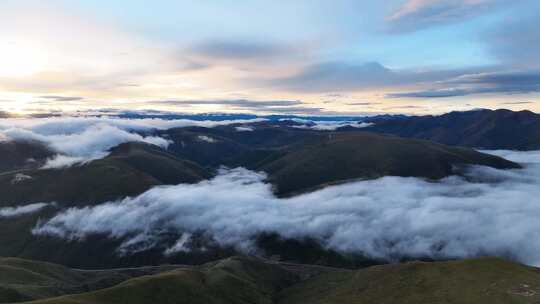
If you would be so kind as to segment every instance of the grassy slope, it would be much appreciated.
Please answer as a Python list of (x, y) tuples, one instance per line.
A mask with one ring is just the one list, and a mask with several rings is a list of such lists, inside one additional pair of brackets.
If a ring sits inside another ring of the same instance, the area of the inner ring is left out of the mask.
[(374, 178), (387, 175), (400, 176), (411, 176), (438, 179), (453, 174), (453, 167), (457, 165), (468, 165), (472, 164), (489, 166), (497, 168), (515, 168), (520, 166), (503, 159), (464, 148), (450, 147), (426, 141), (406, 139), (363, 132), (352, 132), (348, 133), (328, 133), (318, 141), (296, 147), (282, 157), (265, 164), (258, 169), (269, 172), (269, 181), (277, 187), (276, 191), (280, 195), (288, 195), (318, 187), (326, 184), (361, 178)]
[(282, 303), (312, 303), (316, 304), (331, 303), (409, 303), (413, 304), (434, 303), (468, 303), (472, 304), (523, 303), (540, 303), (540, 273), (538, 269), (524, 266), (493, 258), (484, 258), (462, 261), (427, 263), (418, 262), (394, 265), (376, 266), (354, 272), (329, 273), (294, 286), (281, 294)]
[(12, 183), (15, 174), (0, 174), (0, 189), (10, 189), (10, 191), (0, 191), (0, 205), (26, 204), (34, 202), (55, 202), (71, 206), (75, 205), (99, 203), (127, 196), (140, 194), (155, 185), (166, 184), (174, 184), (182, 182), (190, 183), (197, 182), (209, 176), (207, 172), (193, 163), (179, 159), (156, 147), (140, 144), (131, 143), (122, 145), (114, 149), (108, 157), (79, 166), (75, 166), (65, 169), (35, 170), (28, 170), (23, 173), (33, 178), (17, 183)]
[(201, 268), (181, 269), (152, 276), (148, 276), (130, 280), (111, 288), (75, 296), (69, 296), (41, 301), (35, 303), (114, 303), (118, 304), (157, 303), (205, 303), (209, 304), (216, 303), (273, 303), (274, 296), (281, 290), (297, 281), (296, 275), (278, 266), (244, 258), (230, 258), (219, 262), (206, 265)]
[(540, 273), (538, 269), (520, 265), (494, 258), (485, 258), (461, 261), (426, 263), (418, 262), (394, 265), (376, 266), (355, 271), (315, 267), (306, 265), (279, 264), (242, 258), (232, 258), (198, 268), (176, 270), (155, 275), (132, 279), (113, 287), (83, 294), (67, 296), (34, 302), (39, 303), (89, 304), (122, 303), (136, 304), (151, 303), (341, 303), (472, 303), (476, 304), (519, 303), (538, 303), (540, 299)]
[(135, 270), (116, 270), (88, 271), (74, 270), (55, 264), (34, 261), (15, 258), (0, 258), (0, 303), (16, 302), (47, 298), (68, 294), (87, 292), (112, 286), (134, 277), (171, 270), (174, 267), (170, 266), (148, 268), (142, 268)]

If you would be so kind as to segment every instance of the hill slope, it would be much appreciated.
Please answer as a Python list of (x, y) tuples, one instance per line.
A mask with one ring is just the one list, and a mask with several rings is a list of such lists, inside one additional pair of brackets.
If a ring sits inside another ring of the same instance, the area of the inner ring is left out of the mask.
[(169, 303), (322, 303), (467, 303), (474, 304), (491, 303), (537, 303), (540, 299), (540, 270), (493, 258), (485, 258), (461, 261), (425, 263), (416, 262), (404, 264), (376, 266), (354, 271), (295, 264), (283, 264), (247, 258), (236, 257), (197, 267), (185, 268), (129, 280), (113, 287), (87, 293), (38, 301), (34, 303), (97, 304), (114, 303), (118, 304)]
[[(162, 184), (195, 183), (210, 176), (204, 169), (191, 162), (179, 159), (163, 150), (157, 147), (143, 144), (130, 143), (121, 145), (113, 149), (110, 155), (103, 159), (93, 161), (87, 164), (61, 169), (40, 169), (22, 170), (15, 173), (9, 172), (0, 174), (0, 189), (10, 189), (0, 192), (0, 206), (35, 203), (36, 202), (54, 202), (71, 206), (75, 205), (99, 203), (141, 193), (153, 186)], [(17, 181), (17, 174), (24, 174), (25, 180)]]
[(0, 258), (0, 303), (24, 301), (47, 298), (68, 294), (87, 292), (113, 286), (134, 277), (153, 274), (177, 268), (176, 266), (150, 267), (134, 269), (119, 269), (92, 271), (76, 270), (68, 268), (55, 264), (15, 258)]
[(454, 174), (454, 167), (462, 165), (483, 165), (501, 169), (518, 168), (519, 165), (495, 156), (485, 154), (469, 149), (445, 146), (426, 141), (406, 139), (363, 132), (338, 132), (327, 134), (315, 141), (291, 149), (283, 156), (266, 163), (257, 168), (270, 174), (268, 180), (276, 186), (276, 194), (281, 195), (288, 195), (307, 190), (327, 184), (362, 178), (375, 178), (388, 175), (410, 177), (421, 177), (431, 179), (439, 179)]
[(423, 116), (409, 117), (391, 120), (379, 120), (371, 127), (365, 129), (369, 131), (384, 133), (413, 138), (426, 139), (445, 144), (487, 149), (533, 150), (540, 149), (540, 115), (529, 111), (516, 112), (500, 109), (502, 110), (482, 110), (463, 112), (453, 112), (439, 116)]
[(539, 269), (516, 264), (496, 258), (477, 259), (460, 261), (427, 263), (417, 262), (403, 264), (376, 266), (352, 272), (327, 273), (292, 287), (281, 294), (282, 303), (312, 303), (316, 304), (339, 303), (401, 303), (406, 304), (441, 303), (495, 304), (512, 303), (537, 303), (540, 299), (540, 273)]

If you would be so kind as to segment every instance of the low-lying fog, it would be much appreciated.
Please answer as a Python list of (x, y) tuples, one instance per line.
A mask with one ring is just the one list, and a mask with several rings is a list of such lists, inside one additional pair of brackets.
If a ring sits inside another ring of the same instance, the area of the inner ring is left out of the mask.
[(254, 250), (253, 237), (262, 232), (275, 232), (286, 238), (313, 237), (326, 246), (344, 252), (355, 252), (392, 261), (402, 257), (418, 257), (451, 258), (491, 255), (510, 257), (528, 264), (540, 266), (540, 152), (493, 151), (489, 152), (525, 164), (525, 169), (504, 171), (483, 167), (471, 167), (465, 178), (453, 176), (434, 183), (415, 178), (389, 177), (334, 186), (288, 199), (277, 199), (272, 193), (270, 185), (264, 182), (265, 175), (240, 168), (222, 171), (216, 178), (193, 185), (184, 184), (156, 187), (136, 197), (85, 208), (77, 208), (61, 211), (53, 218), (38, 225), (32, 232), (39, 235), (50, 234), (65, 238), (78, 239), (94, 233), (105, 233), (114, 238), (127, 238), (122, 250), (137, 250), (138, 246), (146, 247), (157, 244), (159, 231), (178, 231), (178, 242), (165, 253), (190, 250), (190, 236), (197, 231), (205, 231), (213, 236), (216, 242), (225, 245), (232, 245), (242, 250)]

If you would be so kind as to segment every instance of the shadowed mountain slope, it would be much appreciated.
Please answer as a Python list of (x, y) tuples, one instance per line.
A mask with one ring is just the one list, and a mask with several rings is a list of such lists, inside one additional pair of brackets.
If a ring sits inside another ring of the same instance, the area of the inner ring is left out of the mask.
[(208, 178), (209, 174), (203, 169), (191, 162), (180, 159), (155, 146), (133, 143), (127, 143), (112, 149), (110, 155), (105, 158), (81, 165), (77, 165), (63, 169), (42, 169), (24, 170), (17, 173), (26, 175), (26, 179), (18, 181), (16, 173), (6, 173), (0, 174), (0, 189), (10, 189), (0, 192), (0, 204), (6, 206), (39, 202), (53, 202), (70, 205), (93, 204), (139, 194), (156, 185), (166, 184), (193, 183)]
[(430, 140), (444, 144), (489, 149), (531, 150), (540, 149), (540, 115), (529, 111), (522, 111), (516, 112), (503, 109), (499, 110), (481, 110), (462, 112), (453, 112), (439, 116), (416, 116), (390, 120), (379, 120), (371, 127), (365, 129), (369, 131), (391, 134), (400, 136)]
[(418, 177), (432, 179), (438, 179), (457, 173), (454, 169), (458, 166), (469, 165), (483, 165), (501, 169), (520, 168), (517, 164), (498, 157), (489, 155), (465, 148), (452, 147), (421, 140), (414, 140), (363, 132), (344, 132), (342, 133), (328, 133), (317, 140), (288, 150), (283, 156), (265, 163), (258, 168), (269, 174), (268, 181), (276, 186), (276, 194), (281, 195), (289, 195), (333, 183), (356, 179), (367, 179), (388, 176)]
[(24, 141), (1, 141), (0, 137), (0, 173), (4, 172), (24, 169), (37, 168), (42, 165), (43, 165), (46, 159), (51, 157), (55, 154), (49, 150), (46, 146), (38, 142)]

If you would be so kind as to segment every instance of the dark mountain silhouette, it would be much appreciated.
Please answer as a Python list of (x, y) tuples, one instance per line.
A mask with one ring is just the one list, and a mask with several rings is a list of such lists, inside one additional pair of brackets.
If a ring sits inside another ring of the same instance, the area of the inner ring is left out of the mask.
[(376, 120), (374, 125), (364, 130), (369, 131), (396, 135), (406, 137), (430, 140), (444, 144), (488, 149), (531, 150), (540, 149), (540, 115), (529, 111), (521, 111), (517, 112), (501, 109), (499, 110), (479, 110), (463, 112), (453, 112), (438, 116), (417, 116), (387, 120)]

